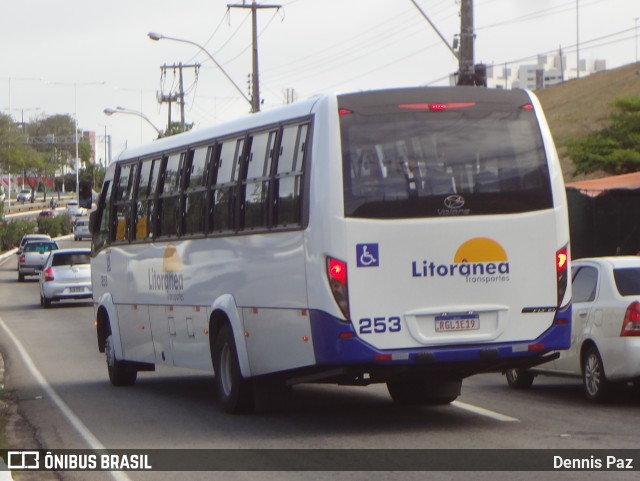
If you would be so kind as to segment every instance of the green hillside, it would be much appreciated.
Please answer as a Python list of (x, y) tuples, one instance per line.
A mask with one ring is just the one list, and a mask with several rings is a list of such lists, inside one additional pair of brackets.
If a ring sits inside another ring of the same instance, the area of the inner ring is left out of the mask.
[[(640, 96), (640, 64), (633, 64), (595, 74), (579, 79), (570, 81), (535, 92), (542, 104), (560, 156), (565, 180), (575, 180), (573, 164), (566, 154), (565, 146), (567, 141), (598, 129), (603, 125), (603, 121), (611, 111), (611, 105), (613, 100), (618, 97), (633, 96)], [(590, 177), (600, 177), (608, 174), (601, 174)]]

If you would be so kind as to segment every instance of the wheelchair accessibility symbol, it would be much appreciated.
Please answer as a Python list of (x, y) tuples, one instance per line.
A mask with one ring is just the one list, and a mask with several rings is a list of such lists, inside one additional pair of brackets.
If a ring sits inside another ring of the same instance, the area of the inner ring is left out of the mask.
[(367, 244), (357, 244), (356, 247), (357, 263), (357, 267), (370, 267), (379, 266), (379, 247), (377, 243), (369, 243)]

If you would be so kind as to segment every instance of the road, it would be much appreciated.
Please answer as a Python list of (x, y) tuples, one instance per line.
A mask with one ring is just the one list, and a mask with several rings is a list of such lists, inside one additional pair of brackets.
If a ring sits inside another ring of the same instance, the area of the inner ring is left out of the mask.
[[(74, 302), (53, 304), (51, 309), (40, 308), (37, 281), (18, 283), (14, 256), (0, 263), (0, 349), (5, 359), (6, 383), (40, 446), (28, 437), (17, 438), (19, 449), (83, 449), (93, 447), (144, 449), (296, 448), (301, 449), (382, 449), (392, 464), (395, 450), (416, 448), (423, 449), (632, 449), (640, 445), (639, 419), (640, 395), (631, 389), (622, 389), (613, 403), (603, 406), (591, 405), (582, 396), (580, 381), (539, 377), (530, 391), (511, 391), (500, 374), (479, 375), (464, 381), (461, 398), (449, 407), (399, 407), (392, 404), (383, 384), (362, 388), (314, 385), (295, 386), (288, 411), (238, 416), (224, 415), (216, 405), (211, 375), (160, 366), (155, 373), (140, 373), (138, 382), (131, 388), (113, 388), (108, 380), (104, 358), (97, 350), (91, 304)], [(433, 472), (310, 472), (184, 472), (180, 479), (205, 479), (272, 480), (288, 479), (349, 480), (379, 477), (396, 480), (453, 479), (564, 479), (639, 479), (634, 473)], [(176, 472), (89, 472), (40, 473), (31, 479), (116, 479), (129, 480), (174, 479)], [(62, 246), (89, 244), (64, 240)], [(461, 462), (470, 454), (460, 451)]]

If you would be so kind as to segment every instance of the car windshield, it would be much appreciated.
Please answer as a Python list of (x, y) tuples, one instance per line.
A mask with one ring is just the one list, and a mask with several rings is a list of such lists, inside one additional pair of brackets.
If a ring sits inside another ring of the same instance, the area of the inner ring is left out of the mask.
[(635, 296), (640, 295), (640, 267), (634, 267), (632, 268), (622, 268), (614, 269), (614, 279), (619, 293), (623, 296)]
[(73, 253), (68, 253), (56, 254), (52, 260), (51, 266), (69, 266), (86, 264), (90, 264), (90, 257), (88, 253), (79, 253), (75, 252)]

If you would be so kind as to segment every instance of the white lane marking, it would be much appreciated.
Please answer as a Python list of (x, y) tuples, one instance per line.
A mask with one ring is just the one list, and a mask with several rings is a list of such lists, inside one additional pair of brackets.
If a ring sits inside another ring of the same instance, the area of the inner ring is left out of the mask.
[(505, 422), (519, 422), (519, 419), (512, 417), (493, 411), (473, 405), (469, 404), (459, 401), (453, 401), (451, 404), (456, 407), (464, 410), (500, 421)]
[[(95, 450), (106, 450), (106, 448), (91, 432), (55, 391), (40, 372), (24, 347), (17, 337), (12, 332), (0, 316), (0, 325), (7, 334), (14, 344), (30, 372), (50, 399), (51, 399), (69, 422), (76, 430), (88, 445)], [(116, 471), (109, 472), (115, 481), (132, 481), (124, 472)]]

